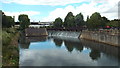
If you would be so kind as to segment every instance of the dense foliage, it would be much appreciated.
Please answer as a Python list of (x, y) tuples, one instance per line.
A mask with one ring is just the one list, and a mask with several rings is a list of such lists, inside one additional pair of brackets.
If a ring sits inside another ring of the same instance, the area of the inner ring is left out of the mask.
[(17, 42), (18, 37), (18, 33), (17, 33), (16, 29), (12, 28), (3, 28), (2, 33), (2, 46), (3, 44), (2, 49), (3, 49), (2, 58), (2, 65), (5, 66), (18, 66), (19, 64), (19, 56), (18, 45), (17, 47), (18, 43), (17, 45), (18, 40)]
[(104, 15), (103, 17), (99, 14), (101, 13), (96, 12), (91, 15), (90, 17), (88, 16), (87, 15), (87, 19), (88, 20), (84, 21), (84, 15), (83, 17), (82, 13), (80, 13), (75, 16), (74, 16), (72, 12), (69, 12), (65, 18), (63, 24), (62, 24), (59, 22), (61, 20), (62, 22), (61, 17), (59, 21), (58, 20), (58, 18), (54, 20), (56, 21), (53, 23), (54, 27), (59, 27), (64, 26), (62, 27), (70, 28), (74, 27), (75, 28), (80, 28), (78, 27), (82, 28), (80, 27), (84, 28), (85, 27), (89, 29), (95, 29), (106, 28), (106, 26), (108, 26), (118, 28), (120, 27), (120, 20), (116, 19), (118, 20), (114, 19), (116, 20), (110, 20), (112, 21), (108, 20)]
[[(2, 29), (0, 31), (1, 31), (0, 34), (0, 39), (2, 42), (2, 53), (3, 51), (2, 56), (2, 64), (3, 68), (5, 66), (18, 66), (19, 64), (19, 53), (18, 49), (19, 49), (17, 45), (19, 44), (17, 44), (18, 40), (17, 40), (19, 35), (16, 29), (15, 27), (14, 29), (15, 21), (14, 23), (14, 18), (13, 18), (10, 16), (5, 15), (4, 12), (0, 11), (0, 15), (2, 15), (0, 17), (2, 17), (0, 20), (0, 21), (2, 24)], [(0, 55), (1, 57), (1, 53)]]
[(88, 23), (88, 28), (92, 28), (92, 29), (96, 28), (100, 28), (104, 26), (105, 25), (101, 25), (103, 24), (102, 19), (100, 13), (94, 12), (96, 13), (93, 13), (91, 17), (90, 18), (89, 20), (88, 18), (87, 25)]
[(85, 25), (84, 18), (82, 14), (83, 13), (80, 13), (75, 16), (75, 21), (76, 27), (79, 27)]
[(64, 25), (63, 23), (64, 27), (74, 27), (75, 25), (74, 16), (72, 12), (69, 12), (65, 18), (64, 21)]
[(107, 23), (107, 25), (112, 27), (119, 28), (120, 28), (120, 20), (118, 20), (114, 19), (116, 20), (111, 20), (111, 21)]
[(52, 23), (54, 23), (54, 27), (57, 28), (61, 28), (63, 23), (61, 18), (59, 17), (60, 18), (56, 18), (54, 22)]
[(28, 15), (22, 14), (20, 15), (19, 15), (18, 19), (20, 23), (20, 29), (23, 30), (26, 28), (28, 28), (30, 24), (30, 18), (29, 20)]
[(13, 18), (10, 16), (6, 16), (4, 13), (4, 12), (0, 11), (1, 12), (2, 12), (2, 27), (8, 28), (11, 27), (15, 25), (14, 18)]

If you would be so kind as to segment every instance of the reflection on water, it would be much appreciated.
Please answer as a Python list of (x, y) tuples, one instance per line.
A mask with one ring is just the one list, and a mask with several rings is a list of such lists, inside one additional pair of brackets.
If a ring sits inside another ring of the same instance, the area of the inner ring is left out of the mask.
[(60, 39), (53, 39), (54, 42), (56, 46), (61, 47), (63, 41)]
[(119, 62), (118, 57), (118, 49), (119, 48), (108, 45), (94, 42), (93, 42), (81, 39), (79, 40), (80, 39), (65, 38), (61, 38), (53, 37), (55, 38), (47, 37), (35, 37), (29, 38), (31, 37), (26, 38), (25, 36), (24, 41), (24, 42), (21, 41), (22, 39), (20, 41), (20, 66), (117, 66)]
[(89, 52), (89, 56), (90, 56), (92, 60), (98, 60), (100, 57), (100, 52), (97, 50), (91, 50), (90, 54)]

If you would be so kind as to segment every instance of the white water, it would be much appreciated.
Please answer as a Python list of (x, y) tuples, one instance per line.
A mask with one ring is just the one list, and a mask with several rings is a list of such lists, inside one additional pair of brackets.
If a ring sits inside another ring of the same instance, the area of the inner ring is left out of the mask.
[(69, 31), (48, 31), (49, 35), (49, 36), (58, 37), (65, 37), (74, 38), (78, 38), (80, 36), (81, 32)]

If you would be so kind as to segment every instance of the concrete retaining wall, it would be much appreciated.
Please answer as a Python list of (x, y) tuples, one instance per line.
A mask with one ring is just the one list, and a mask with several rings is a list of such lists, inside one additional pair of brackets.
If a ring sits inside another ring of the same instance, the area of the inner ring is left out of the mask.
[(48, 35), (46, 28), (34, 28), (30, 27), (32, 28), (26, 28), (25, 31), (26, 36), (39, 36)]
[(82, 31), (82, 33), (80, 37), (81, 38), (85, 39), (92, 40), (104, 43), (116, 46), (120, 46), (120, 41), (119, 43), (120, 38), (120, 35), (116, 33), (113, 34), (113, 33), (109, 31), (110, 32), (98, 31)]

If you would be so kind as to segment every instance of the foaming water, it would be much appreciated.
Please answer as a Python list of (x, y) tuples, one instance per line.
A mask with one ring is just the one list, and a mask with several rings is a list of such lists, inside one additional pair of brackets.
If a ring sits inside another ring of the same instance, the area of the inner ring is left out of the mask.
[(49, 36), (58, 37), (63, 37), (74, 38), (78, 38), (80, 36), (81, 32), (71, 31), (48, 31), (49, 35)]

